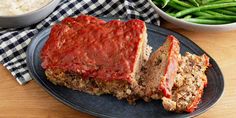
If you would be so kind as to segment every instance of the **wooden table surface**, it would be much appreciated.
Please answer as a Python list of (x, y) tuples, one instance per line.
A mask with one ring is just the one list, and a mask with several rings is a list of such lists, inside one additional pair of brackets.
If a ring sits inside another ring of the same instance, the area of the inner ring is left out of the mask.
[[(25, 118), (38, 117), (42, 118), (45, 117), (62, 118), (66, 117), (71, 118), (93, 118), (93, 116), (75, 110), (63, 104), (55, 99), (51, 96), (45, 91), (33, 80), (21, 87), (4, 67), (0, 65), (0, 117), (9, 118), (20, 117)], [(163, 27), (166, 27), (173, 30), (178, 32), (188, 37), (192, 40), (202, 48), (216, 60), (223, 72), (225, 81), (225, 90), (223, 95), (219, 101), (208, 111), (201, 115), (197, 117), (202, 118), (210, 117), (214, 118), (218, 118), (227, 117), (232, 118), (236, 117), (235, 113), (236, 109), (236, 31), (222, 32), (214, 32), (216, 33), (208, 32), (197, 32), (187, 31), (174, 26), (173, 24), (165, 23)]]

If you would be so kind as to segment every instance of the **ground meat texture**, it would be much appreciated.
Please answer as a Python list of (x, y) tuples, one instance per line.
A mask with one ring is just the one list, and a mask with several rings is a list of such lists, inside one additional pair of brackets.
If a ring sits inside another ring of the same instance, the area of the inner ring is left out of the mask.
[(141, 75), (141, 79), (142, 79), (140, 83), (141, 87), (140, 88), (141, 90), (139, 94), (144, 97), (145, 100), (148, 101), (152, 99), (161, 99), (162, 96), (170, 97), (175, 75), (176, 75), (178, 63), (178, 59), (179, 51), (180, 49), (178, 40), (172, 36), (168, 36), (164, 44), (158, 50), (153, 53), (143, 68), (143, 74)]
[(47, 79), (54, 83), (56, 85), (66, 86), (67, 87), (72, 89), (77, 90), (88, 93), (94, 95), (111, 94), (118, 98), (119, 99), (127, 99), (128, 102), (132, 104), (138, 98), (137, 96), (133, 94), (133, 87), (130, 83), (119, 80), (110, 81), (108, 82), (102, 81), (98, 79), (91, 78), (87, 79), (83, 79), (78, 73), (69, 72), (65, 72), (62, 70), (57, 69), (55, 70), (47, 69), (45, 73), (46, 73)]
[(172, 94), (171, 98), (162, 98), (163, 100), (163, 105), (165, 109), (169, 111), (182, 112), (193, 112), (197, 107), (201, 99), (203, 92), (204, 87), (207, 85), (207, 78), (205, 74), (206, 69), (209, 65), (209, 59), (205, 54), (201, 56), (194, 55), (187, 52), (184, 56), (179, 56), (179, 65), (177, 73), (177, 77), (176, 75), (175, 80), (174, 86), (172, 89)]

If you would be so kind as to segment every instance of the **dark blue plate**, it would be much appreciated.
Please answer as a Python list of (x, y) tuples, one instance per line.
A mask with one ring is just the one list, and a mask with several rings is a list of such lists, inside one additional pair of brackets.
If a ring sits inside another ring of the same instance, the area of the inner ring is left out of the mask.
[[(110, 95), (95, 96), (91, 95), (81, 92), (72, 90), (61, 86), (57, 86), (48, 81), (41, 66), (41, 61), (39, 57), (40, 52), (45, 43), (48, 38), (50, 32), (50, 28), (39, 33), (32, 41), (28, 48), (27, 53), (27, 65), (30, 73), (33, 78), (49, 93), (57, 99), (67, 105), (77, 110), (91, 114), (95, 116), (102, 117), (111, 118), (115, 117), (124, 118), (146, 118), (169, 117), (193, 117), (198, 115), (206, 111), (214, 104), (215, 104), (222, 94), (224, 87), (224, 83), (223, 76), (216, 62), (208, 55), (210, 58), (210, 62), (212, 66), (207, 70), (208, 84), (207, 88), (205, 88), (204, 93), (202, 100), (197, 110), (191, 113), (183, 113), (179, 114), (166, 111), (162, 106), (161, 101), (154, 101), (147, 103), (141, 100), (137, 101), (137, 105), (130, 105), (124, 100), (118, 100), (114, 97)], [(206, 52), (204, 51), (193, 42), (186, 37), (182, 35), (172, 31), (153, 25), (147, 24), (148, 40), (148, 44), (153, 47), (153, 50), (155, 50), (164, 42), (167, 35), (174, 35), (180, 41), (181, 49), (181, 54), (183, 54), (187, 51), (198, 55), (206, 54)], [(108, 18), (104, 20), (109, 20)]]

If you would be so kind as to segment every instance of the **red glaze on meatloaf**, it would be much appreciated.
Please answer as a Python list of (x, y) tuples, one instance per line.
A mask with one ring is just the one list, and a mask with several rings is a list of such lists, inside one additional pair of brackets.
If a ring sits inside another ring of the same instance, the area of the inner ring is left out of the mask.
[(125, 80), (131, 82), (133, 76), (135, 71), (135, 66), (140, 45), (142, 45), (142, 39), (141, 35), (146, 31), (144, 22), (140, 20), (132, 20), (125, 22), (119, 20), (115, 20), (108, 22), (104, 21), (92, 16), (82, 15), (75, 18), (67, 18), (63, 20), (61, 24), (56, 24), (52, 29), (49, 38), (46, 43), (41, 52), (42, 66), (45, 69), (61, 69), (67, 71), (80, 73), (83, 78), (93, 78), (105, 81), (120, 80)]

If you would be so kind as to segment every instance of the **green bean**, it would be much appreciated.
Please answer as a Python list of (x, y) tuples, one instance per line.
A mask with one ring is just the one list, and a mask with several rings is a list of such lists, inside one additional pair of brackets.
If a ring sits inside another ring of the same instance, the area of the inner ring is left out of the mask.
[(236, 2), (236, 0), (219, 0), (211, 2), (208, 4), (214, 4), (225, 3), (232, 2)]
[[(177, 10), (184, 10), (189, 8), (181, 6), (176, 3), (172, 1), (171, 0), (168, 4), (168, 6)], [(200, 16), (211, 16), (211, 14), (202, 12), (194, 12), (193, 15)], [(155, 0), (155, 2), (158, 1), (158, 0)], [(161, 1), (159, 1), (159, 2), (160, 2)], [(172, 14), (173, 16), (173, 13)]]
[(196, 0), (196, 2), (200, 5), (202, 5), (202, 0)]
[(193, 14), (197, 16), (213, 16), (211, 14), (204, 12), (194, 12)]
[[(174, 8), (178, 10), (184, 10), (190, 8), (188, 7), (184, 7), (177, 4), (176, 2), (170, 1), (168, 5), (169, 6)], [(211, 16), (211, 14), (202, 12), (194, 12), (193, 15), (200, 16)]]
[(183, 18), (186, 19), (193, 17), (192, 16), (192, 15), (188, 15)]
[(226, 16), (201, 16), (197, 18), (206, 19), (211, 19), (224, 20), (236, 21), (236, 16), (228, 16), (224, 15)]
[(236, 12), (236, 7), (231, 7), (227, 8), (224, 9), (234, 12)]
[(213, 11), (218, 12), (223, 14), (226, 15), (236, 15), (236, 13), (234, 12), (222, 9), (218, 9)]
[(208, 4), (215, 1), (219, 1), (217, 0), (201, 0), (201, 3), (204, 4)]
[(190, 18), (186, 19), (182, 19), (188, 22), (196, 23), (203, 24), (222, 24), (231, 23), (231, 21), (221, 20), (211, 20), (207, 19), (193, 18)]
[(189, 2), (193, 4), (193, 5), (198, 7), (199, 5), (199, 3), (195, 0), (188, 0)]
[[(188, 9), (186, 7), (182, 7), (175, 3), (171, 2), (167, 5), (174, 8), (178, 10), (183, 10)], [(211, 16), (211, 14), (202, 12), (194, 12), (193, 15), (200, 16)]]
[(169, 15), (174, 17), (175, 15), (175, 13), (166, 13)]
[(171, 0), (174, 2), (184, 7), (193, 7), (193, 6), (187, 3), (177, 0)]
[(188, 8), (184, 7), (183, 7), (171, 1), (168, 5), (169, 6), (174, 8), (178, 10), (184, 10)]
[(236, 6), (236, 2), (232, 3), (225, 3), (219, 4), (205, 5), (199, 7), (195, 7), (180, 11), (181, 12), (176, 13), (176, 17), (180, 17), (191, 13), (203, 10), (214, 9), (223, 8), (228, 7), (232, 7)]
[(164, 4), (163, 4), (162, 8), (163, 8), (171, 1), (169, 0), (162, 0)]
[(220, 13), (213, 11), (208, 11), (210, 10), (206, 11), (203, 12), (210, 14), (214, 16), (222, 16), (223, 15), (223, 16), (225, 15)]

